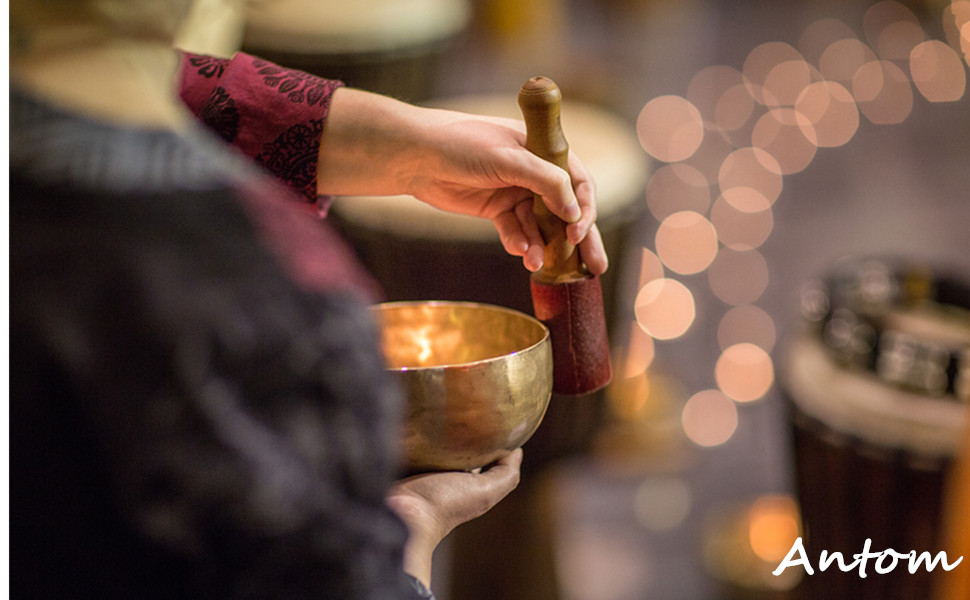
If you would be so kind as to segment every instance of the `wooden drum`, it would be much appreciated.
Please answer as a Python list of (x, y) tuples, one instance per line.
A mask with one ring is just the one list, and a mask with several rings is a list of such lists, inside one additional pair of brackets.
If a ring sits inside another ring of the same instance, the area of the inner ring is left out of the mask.
[(805, 533), (804, 547), (815, 573), (802, 579), (803, 598), (899, 599), (928, 598), (947, 572), (940, 566), (928, 571), (924, 563), (911, 575), (909, 559), (869, 558), (862, 578), (859, 564), (844, 573), (836, 562), (821, 572), (819, 558), (821, 551), (841, 552), (850, 566), (869, 540), (871, 554), (891, 549), (897, 554), (929, 552), (933, 557), (947, 548), (941, 520), (949, 471), (967, 438), (970, 404), (970, 312), (940, 296), (957, 290), (952, 299), (966, 294), (951, 282), (877, 261), (866, 261), (845, 267), (814, 292), (812, 324), (792, 340), (785, 362), (784, 391), (790, 403), (797, 485)]
[(449, 45), (466, 29), (471, 18), (470, 0), (360, 0), (353, 2), (338, 0), (275, 0), (271, 2), (252, 2), (247, 12), (243, 50), (288, 67), (298, 69), (323, 77), (342, 80), (348, 85), (414, 102), (424, 100), (434, 95), (434, 81), (438, 60)]

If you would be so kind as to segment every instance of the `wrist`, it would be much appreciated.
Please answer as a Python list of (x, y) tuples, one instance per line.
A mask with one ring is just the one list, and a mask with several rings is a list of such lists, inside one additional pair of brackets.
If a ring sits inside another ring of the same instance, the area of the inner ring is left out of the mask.
[(409, 533), (408, 540), (405, 545), (403, 559), (403, 570), (430, 589), (433, 558), (433, 554), (437, 544), (425, 537)]

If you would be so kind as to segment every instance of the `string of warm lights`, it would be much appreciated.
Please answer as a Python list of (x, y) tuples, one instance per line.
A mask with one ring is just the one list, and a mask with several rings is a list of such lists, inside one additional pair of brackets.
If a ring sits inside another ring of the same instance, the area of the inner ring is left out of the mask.
[[(883, 0), (868, 8), (862, 19), (863, 41), (850, 26), (835, 18), (819, 20), (806, 27), (796, 47), (779, 41), (758, 45), (748, 54), (741, 69), (722, 65), (707, 67), (693, 77), (684, 96), (666, 95), (647, 101), (637, 121), (637, 134), (644, 151), (664, 164), (655, 171), (648, 184), (646, 201), (652, 217), (658, 221), (654, 249), (643, 248), (632, 330), (620, 374), (620, 381), (643, 380), (656, 355), (655, 340), (672, 340), (685, 335), (697, 318), (694, 294), (677, 276), (705, 274), (711, 293), (727, 307), (716, 332), (721, 353), (714, 366), (716, 388), (697, 391), (682, 405), (680, 423), (688, 439), (702, 447), (718, 446), (731, 438), (739, 422), (736, 404), (762, 399), (774, 383), (774, 365), (770, 356), (775, 342), (775, 323), (757, 304), (769, 282), (768, 264), (758, 249), (769, 237), (773, 227), (772, 205), (780, 198), (785, 177), (805, 170), (820, 149), (844, 146), (853, 138), (863, 118), (876, 125), (900, 124), (912, 111), (916, 91), (931, 103), (959, 101), (966, 93), (966, 61), (970, 63), (970, 0), (955, 0), (944, 7), (942, 18), (945, 41), (929, 38), (914, 13), (895, 0)], [(644, 399), (628, 397), (618, 410), (630, 415), (644, 405)], [(644, 393), (648, 386), (644, 383), (632, 388)]]

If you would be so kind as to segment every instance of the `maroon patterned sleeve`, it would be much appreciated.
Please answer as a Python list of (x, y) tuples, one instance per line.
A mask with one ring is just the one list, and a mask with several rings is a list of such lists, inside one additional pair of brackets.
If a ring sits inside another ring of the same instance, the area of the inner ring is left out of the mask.
[(265, 168), (279, 180), (325, 211), (327, 200), (317, 195), (317, 167), (320, 138), (333, 92), (344, 84), (339, 81), (320, 78), (301, 71), (286, 68), (244, 53), (238, 53), (230, 60), (187, 53), (183, 53), (180, 80), (180, 94), (184, 102), (201, 121), (223, 139)]

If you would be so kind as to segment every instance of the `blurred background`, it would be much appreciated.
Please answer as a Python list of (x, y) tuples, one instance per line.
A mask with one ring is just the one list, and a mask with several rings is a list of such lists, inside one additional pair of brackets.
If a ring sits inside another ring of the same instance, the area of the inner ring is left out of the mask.
[[(435, 586), (439, 599), (610, 600), (823, 597), (929, 598), (944, 588), (895, 586), (891, 589), (812, 592), (800, 568), (770, 575), (803, 531), (798, 490), (841, 498), (841, 508), (824, 508), (815, 530), (868, 513), (889, 533), (907, 527), (889, 505), (911, 473), (933, 473), (930, 483), (906, 486), (905, 500), (927, 508), (917, 521), (938, 536), (965, 528), (966, 514), (943, 526), (953, 458), (965, 435), (970, 303), (959, 282), (970, 282), (970, 101), (965, 87), (970, 44), (970, 2), (935, 0), (475, 0), (329, 2), (289, 0), (253, 3), (220, 13), (203, 1), (197, 13), (211, 33), (214, 14), (243, 29), (239, 36), (195, 35), (196, 49), (220, 53), (237, 46), (285, 64), (418, 103), (515, 116), (517, 89), (530, 75), (547, 75), (563, 88), (563, 130), (600, 185), (601, 226), (612, 254), (611, 273), (604, 282), (616, 359), (613, 385), (592, 399), (554, 398), (549, 417), (528, 446), (524, 483), (495, 515), (461, 529), (440, 549)], [(487, 228), (377, 199), (338, 201), (334, 216), (395, 299), (459, 299), (487, 301), (530, 310), (522, 266), (502, 256)], [(968, 303), (944, 316), (919, 314), (913, 329), (943, 348), (947, 362), (939, 389), (887, 376), (875, 354), (921, 362), (870, 343), (856, 353), (864, 359), (836, 362), (799, 376), (803, 329), (830, 351), (840, 326), (854, 344), (866, 325), (832, 318), (840, 288), (833, 287), (832, 276), (860, 296), (879, 296), (874, 328), (884, 327), (887, 307)], [(835, 401), (853, 393), (864, 402), (876, 397), (906, 413), (900, 436), (873, 440), (866, 424), (825, 423), (826, 408), (805, 408), (816, 428), (803, 435), (831, 445), (826, 455), (795, 460), (792, 407), (803, 397)], [(917, 428), (936, 445), (931, 451), (898, 438)], [(906, 547), (910, 538), (890, 536), (899, 551), (942, 551), (943, 547)], [(842, 464), (860, 464), (860, 456), (882, 461), (853, 475)], [(796, 463), (815, 472), (815, 480), (796, 474)], [(844, 278), (845, 259), (860, 260)], [(854, 496), (838, 489), (856, 484)]]

